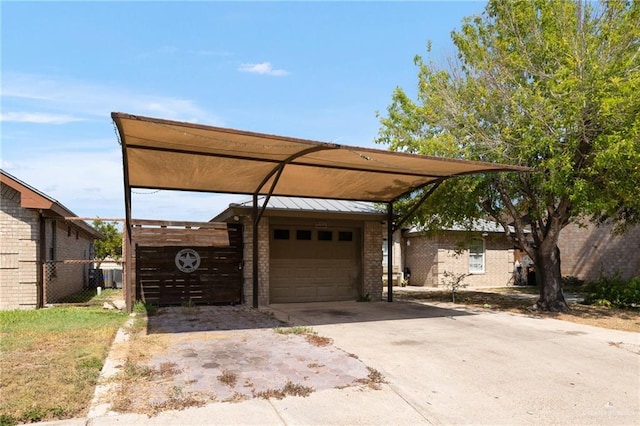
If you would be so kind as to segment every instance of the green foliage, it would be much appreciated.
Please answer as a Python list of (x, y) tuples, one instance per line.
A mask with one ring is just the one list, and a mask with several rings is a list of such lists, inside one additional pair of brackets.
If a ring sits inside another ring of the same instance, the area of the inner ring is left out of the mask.
[(133, 313), (151, 316), (156, 315), (158, 308), (156, 305), (149, 303), (140, 301), (136, 301), (134, 304), (133, 309)]
[(274, 332), (278, 334), (288, 335), (289, 334), (301, 335), (312, 334), (317, 334), (311, 327), (299, 326), (295, 326), (291, 327), (285, 327), (287, 328), (278, 327), (274, 328)]
[(622, 280), (618, 275), (611, 277), (603, 277), (595, 281), (587, 283), (586, 288), (587, 295), (583, 303), (590, 305), (611, 306), (622, 308), (636, 308), (640, 307), (640, 277), (635, 277), (630, 280)]
[[(444, 66), (419, 56), (414, 59), (418, 70), (418, 93), (414, 101), (400, 87), (395, 90), (386, 116), (380, 117), (381, 127), (377, 140), (393, 150), (443, 157), (496, 162), (533, 167), (537, 173), (482, 174), (446, 180), (416, 213), (414, 222), (430, 229), (440, 229), (461, 222), (469, 228), (475, 219), (490, 217), (504, 226), (514, 224), (514, 232), (507, 232), (515, 245), (523, 249), (537, 265), (554, 265), (554, 268), (540, 268), (546, 275), (543, 280), (560, 280), (559, 263), (552, 260), (561, 229), (573, 219), (585, 216), (617, 222), (620, 228), (640, 221), (640, 201), (636, 187), (640, 177), (640, 27), (640, 1), (583, 2), (578, 0), (490, 0), (482, 15), (466, 18), (460, 30), (451, 34), (459, 55)], [(422, 193), (422, 189), (396, 204), (395, 209), (403, 214)]]
[(104, 222), (100, 220), (94, 220), (92, 226), (104, 236), (104, 239), (96, 240), (94, 244), (95, 248), (95, 258), (101, 261), (109, 257), (113, 258), (115, 260), (119, 260), (122, 255), (122, 233), (118, 230), (116, 222)]

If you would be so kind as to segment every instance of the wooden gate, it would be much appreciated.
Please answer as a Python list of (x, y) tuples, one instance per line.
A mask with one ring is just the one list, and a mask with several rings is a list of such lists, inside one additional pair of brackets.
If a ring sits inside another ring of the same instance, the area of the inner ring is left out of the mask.
[(240, 226), (228, 225), (226, 230), (228, 237), (223, 245), (204, 246), (200, 244), (169, 245), (165, 246), (136, 244), (136, 294), (138, 300), (160, 306), (188, 304), (232, 304), (241, 303), (243, 278), (242, 265), (242, 232)]

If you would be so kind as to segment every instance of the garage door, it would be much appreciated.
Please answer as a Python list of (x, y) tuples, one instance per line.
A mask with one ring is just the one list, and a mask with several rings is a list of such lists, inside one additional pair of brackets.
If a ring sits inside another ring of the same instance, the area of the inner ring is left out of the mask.
[(288, 227), (279, 226), (270, 228), (270, 303), (355, 300), (361, 275), (360, 258), (360, 239), (358, 229), (317, 229), (301, 227)]

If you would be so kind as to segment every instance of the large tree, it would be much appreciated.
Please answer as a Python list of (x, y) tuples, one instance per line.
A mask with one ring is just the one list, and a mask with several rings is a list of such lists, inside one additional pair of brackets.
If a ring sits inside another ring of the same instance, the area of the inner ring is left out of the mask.
[(123, 237), (117, 226), (117, 222), (105, 222), (101, 220), (94, 220), (92, 223), (93, 227), (105, 237), (94, 242), (95, 252), (95, 258), (97, 261), (98, 269), (103, 261), (108, 258), (115, 260), (120, 260), (122, 253), (122, 243)]
[[(557, 244), (561, 229), (572, 221), (588, 219), (614, 221), (620, 228), (639, 221), (640, 203), (640, 1), (612, 1), (598, 3), (564, 0), (490, 0), (482, 15), (466, 18), (460, 30), (451, 33), (458, 55), (439, 64), (417, 55), (414, 62), (419, 66), (417, 96), (415, 101), (400, 88), (396, 89), (386, 115), (381, 117), (381, 127), (377, 141), (395, 150), (431, 155), (516, 164), (536, 168), (534, 173), (490, 174), (451, 179), (442, 184), (415, 214), (414, 220), (432, 229), (489, 216), (502, 225), (515, 246), (525, 251), (534, 262), (541, 295), (536, 305), (543, 310), (566, 310), (561, 283), (560, 252)], [(397, 204), (400, 211), (409, 207), (421, 193), (416, 193)]]

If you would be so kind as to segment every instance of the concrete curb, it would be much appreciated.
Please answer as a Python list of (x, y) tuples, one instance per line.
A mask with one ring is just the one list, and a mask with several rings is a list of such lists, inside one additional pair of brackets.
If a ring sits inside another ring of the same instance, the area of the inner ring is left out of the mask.
[(88, 412), (87, 419), (105, 416), (110, 414), (111, 403), (109, 395), (117, 391), (117, 384), (114, 379), (116, 375), (120, 373), (126, 361), (128, 352), (128, 341), (131, 335), (125, 330), (133, 325), (134, 318), (130, 318), (117, 332), (100, 374)]

